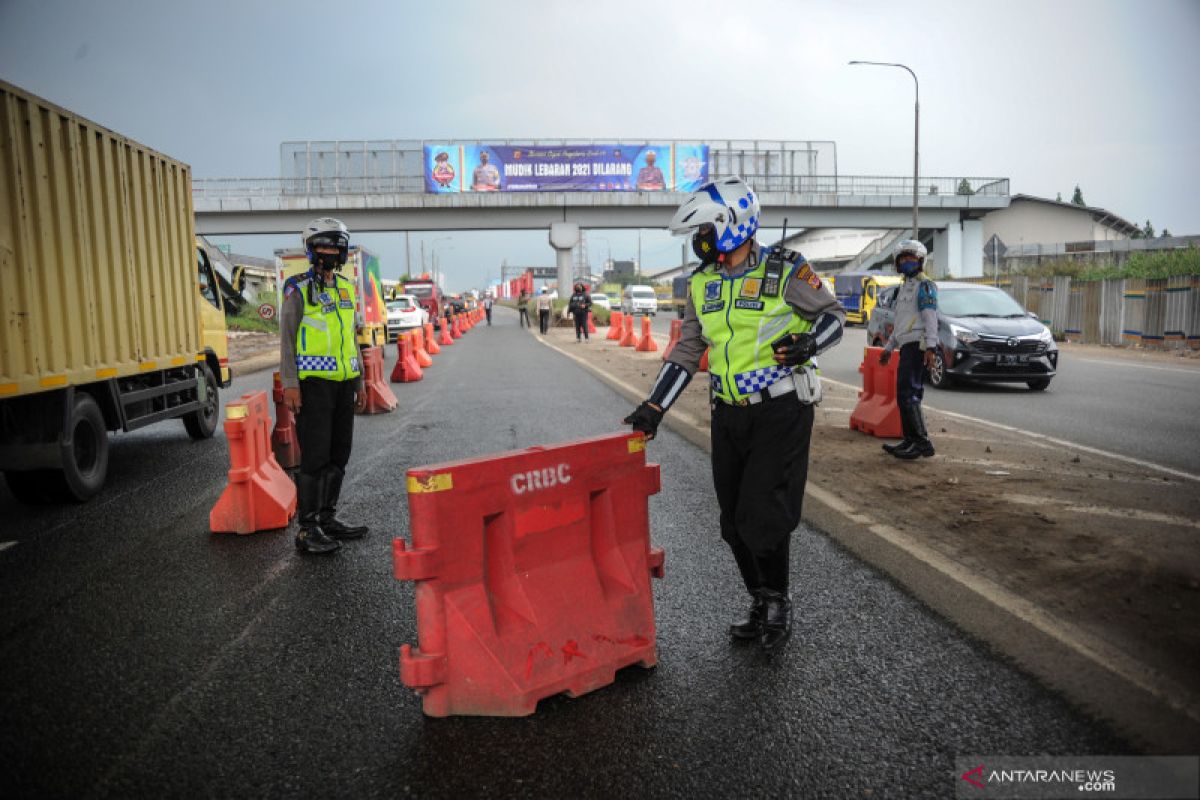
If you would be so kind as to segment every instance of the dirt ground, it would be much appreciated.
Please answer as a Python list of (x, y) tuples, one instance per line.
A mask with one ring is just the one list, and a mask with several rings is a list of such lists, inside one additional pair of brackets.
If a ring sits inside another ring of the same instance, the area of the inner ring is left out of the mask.
[(228, 339), (230, 364), (235, 365), (239, 362), (267, 352), (273, 352), (278, 353), (279, 345), (279, 336), (275, 333), (271, 333), (244, 331), (229, 331)]
[[(926, 419), (939, 452), (934, 458), (902, 463), (882, 452), (879, 440), (848, 428), (858, 392), (826, 382), (824, 399), (817, 410), (808, 481), (874, 514), (947, 557), (1123, 651), (1195, 693), (1200, 687), (1200, 495), (1196, 483), (1114, 459), (931, 412)], [(553, 342), (627, 384), (648, 389), (661, 364), (661, 340), (659, 353), (638, 353), (603, 339), (606, 328), (588, 344), (577, 345), (567, 329), (552, 330)], [(693, 380), (676, 406), (707, 422), (709, 417), (707, 380)], [(1098, 356), (1157, 360), (1195, 357), (1167, 353), (1065, 345)]]

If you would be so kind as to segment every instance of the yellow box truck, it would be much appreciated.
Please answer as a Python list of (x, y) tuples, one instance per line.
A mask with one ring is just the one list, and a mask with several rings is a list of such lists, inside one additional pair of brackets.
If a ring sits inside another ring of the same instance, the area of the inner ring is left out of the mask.
[(166, 419), (179, 419), (194, 439), (212, 438), (219, 419), (218, 388), (230, 385), (223, 307), (211, 263), (195, 238), (189, 167), (0, 80), (0, 468), (13, 495), (24, 501), (87, 500), (101, 490), (108, 470), (108, 431), (130, 431)]

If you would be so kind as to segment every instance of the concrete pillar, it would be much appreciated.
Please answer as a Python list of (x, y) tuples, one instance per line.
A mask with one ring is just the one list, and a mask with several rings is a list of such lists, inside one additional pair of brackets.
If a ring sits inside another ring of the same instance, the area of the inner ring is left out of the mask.
[(961, 223), (962, 233), (961, 259), (962, 271), (959, 277), (975, 277), (982, 276), (984, 267), (983, 243), (983, 227), (982, 220), (965, 220)]
[(931, 277), (942, 279), (952, 276), (961, 277), (962, 259), (962, 229), (960, 223), (951, 223), (945, 230), (935, 231), (934, 238), (933, 258), (934, 263)]
[(558, 292), (561, 299), (570, 298), (573, 272), (572, 255), (573, 248), (579, 243), (580, 237), (579, 224), (570, 222), (556, 222), (551, 224), (549, 242), (556, 252), (556, 261), (558, 281)]

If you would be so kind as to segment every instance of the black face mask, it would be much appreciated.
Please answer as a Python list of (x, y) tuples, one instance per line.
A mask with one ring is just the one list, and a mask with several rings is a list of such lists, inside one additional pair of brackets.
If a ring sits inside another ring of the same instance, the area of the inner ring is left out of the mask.
[(332, 271), (339, 270), (343, 263), (340, 254), (313, 253), (313, 264), (315, 268), (319, 270)]
[(718, 261), (721, 252), (717, 249), (716, 232), (715, 226), (705, 225), (699, 228), (692, 238), (692, 249), (700, 261), (701, 265), (709, 265)]

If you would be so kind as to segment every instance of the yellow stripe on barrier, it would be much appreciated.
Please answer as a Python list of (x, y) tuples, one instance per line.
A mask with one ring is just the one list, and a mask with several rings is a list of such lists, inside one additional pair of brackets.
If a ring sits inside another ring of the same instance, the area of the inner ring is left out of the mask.
[(235, 405), (226, 407), (226, 420), (237, 420), (246, 418), (248, 415), (248, 407), (245, 405)]
[(627, 440), (629, 454), (635, 453), (644, 451), (646, 446), (646, 440), (643, 438), (634, 438)]
[(453, 490), (453, 478), (451, 473), (443, 473), (429, 476), (425, 478), (420, 478), (409, 476), (407, 480), (407, 489), (410, 494), (439, 492)]
[(67, 375), (55, 375), (40, 379), (40, 385), (47, 388), (51, 387), (66, 386), (68, 382)]
[(116, 377), (119, 371), (115, 368), (104, 368), (96, 371), (96, 378), (107, 378)]
[(15, 394), (19, 389), (19, 385), (15, 383), (10, 383), (8, 384), (0, 384), (0, 395)]

